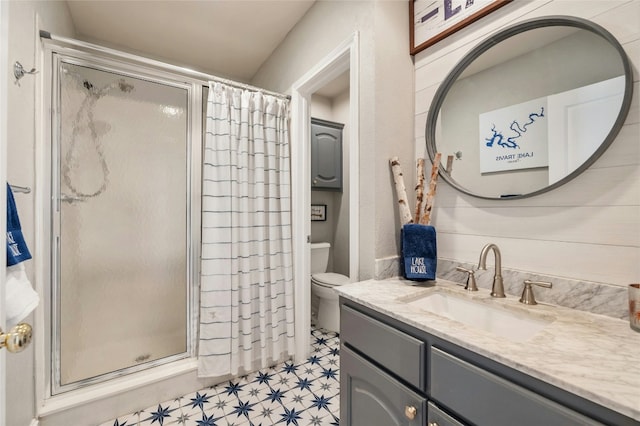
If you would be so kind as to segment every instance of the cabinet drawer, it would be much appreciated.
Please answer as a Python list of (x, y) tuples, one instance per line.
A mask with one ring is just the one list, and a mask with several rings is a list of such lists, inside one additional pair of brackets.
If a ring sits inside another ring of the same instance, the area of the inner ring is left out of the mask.
[(428, 426), (466, 426), (461, 423), (446, 413), (439, 409), (436, 405), (429, 401), (428, 406)]
[(340, 403), (341, 415), (340, 424), (351, 426), (425, 426), (426, 414), (426, 398), (418, 394), (402, 384), (342, 344), (340, 356), (341, 370), (341, 380)]
[(419, 389), (425, 390), (424, 382), (425, 346), (424, 342), (391, 327), (352, 309), (343, 305), (341, 309), (341, 316), (340, 337), (342, 342), (347, 343), (404, 380)]
[(509, 426), (517, 425), (522, 426), (572, 426), (598, 425), (601, 424), (524, 388), (457, 358), (436, 348), (432, 348), (430, 373), (431, 385), (431, 396), (435, 401), (476, 425)]

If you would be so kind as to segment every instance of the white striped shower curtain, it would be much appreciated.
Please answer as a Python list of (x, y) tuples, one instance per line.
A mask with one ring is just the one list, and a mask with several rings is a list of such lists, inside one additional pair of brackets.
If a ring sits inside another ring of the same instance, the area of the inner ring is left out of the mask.
[(269, 366), (294, 354), (294, 313), (291, 226), (289, 119), (289, 101), (257, 92), (235, 88), (219, 83), (210, 83), (206, 119), (206, 129), (203, 171), (201, 289), (200, 294), (199, 377), (216, 377), (229, 374), (237, 375)]

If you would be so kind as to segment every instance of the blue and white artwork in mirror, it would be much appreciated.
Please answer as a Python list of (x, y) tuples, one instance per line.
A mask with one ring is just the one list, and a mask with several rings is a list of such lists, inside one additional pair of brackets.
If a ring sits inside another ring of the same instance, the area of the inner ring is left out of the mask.
[(480, 137), (480, 172), (484, 173), (540, 167), (546, 167), (548, 163), (547, 121), (546, 119), (547, 101), (545, 97), (484, 113), (479, 115)]
[(547, 96), (487, 112), (479, 115), (479, 139), (480, 173), (504, 172), (535, 168), (548, 168), (550, 185), (565, 176), (589, 158), (597, 149), (608, 131), (607, 126), (602, 124), (613, 122), (618, 112), (616, 106), (620, 104), (624, 95), (624, 77), (620, 76)]

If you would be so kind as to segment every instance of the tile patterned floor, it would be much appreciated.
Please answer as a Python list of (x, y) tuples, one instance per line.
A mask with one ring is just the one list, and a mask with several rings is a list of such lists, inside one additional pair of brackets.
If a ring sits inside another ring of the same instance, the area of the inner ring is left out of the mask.
[(311, 331), (312, 353), (306, 362), (299, 364), (288, 362), (224, 383), (189, 394), (171, 401), (163, 402), (143, 410), (105, 423), (99, 426), (269, 426), (273, 425), (316, 426), (339, 426), (339, 337), (334, 333), (315, 329)]

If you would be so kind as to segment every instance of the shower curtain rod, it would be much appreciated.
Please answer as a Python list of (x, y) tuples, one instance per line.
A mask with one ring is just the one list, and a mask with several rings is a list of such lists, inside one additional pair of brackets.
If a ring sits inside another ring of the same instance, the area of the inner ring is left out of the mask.
[[(232, 86), (237, 88), (249, 90), (256, 91), (269, 95), (276, 97), (283, 98), (290, 100), (291, 96), (290, 95), (282, 94), (275, 92), (270, 91), (254, 86), (219, 77), (208, 75), (208, 79), (211, 81), (220, 83)], [(201, 73), (205, 76), (206, 74)]]
[(247, 84), (234, 81), (187, 68), (174, 65), (164, 62), (135, 55), (94, 44), (52, 34), (48, 31), (40, 30), (40, 38), (50, 40), (69, 45), (93, 50), (98, 52), (131, 60), (156, 67), (164, 68), (176, 72), (204, 80), (217, 82), (229, 85), (237, 88), (256, 91), (267, 95), (290, 100), (291, 96), (271, 91)]

